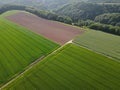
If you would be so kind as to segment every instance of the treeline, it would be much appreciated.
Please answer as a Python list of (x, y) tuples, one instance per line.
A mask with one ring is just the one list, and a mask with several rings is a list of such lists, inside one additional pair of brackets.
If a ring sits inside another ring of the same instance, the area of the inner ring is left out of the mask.
[[(79, 26), (84, 26), (88, 27), (92, 29), (99, 30), (110, 33), (118, 35), (120, 35), (120, 15), (118, 14), (114, 14), (116, 13), (109, 15), (110, 14), (105, 14), (97, 16), (96, 17), (95, 19), (79, 19), (75, 21), (75, 19), (72, 19), (68, 16), (57, 15), (57, 14), (46, 11), (40, 10), (30, 7), (23, 6), (19, 5), (5, 5), (1, 7), (0, 8), (0, 14), (1, 14), (7, 11), (12, 10), (23, 10), (34, 14), (40, 17), (47, 19), (61, 22), (65, 23), (70, 24), (74, 23), (74, 25)], [(111, 25), (107, 25), (107, 24), (111, 24)], [(115, 26), (111, 26), (113, 25), (117, 25)], [(75, 12), (78, 13), (80, 12)], [(98, 23), (95, 22), (100, 22)], [(100, 23), (105, 23), (103, 24)], [(75, 6), (74, 8), (76, 8)], [(75, 14), (74, 12), (73, 14)], [(74, 18), (76, 18), (75, 16)]]
[(94, 21), (97, 22), (105, 24), (110, 24), (114, 26), (120, 26), (120, 13), (107, 13), (97, 16), (96, 17)]
[(63, 16), (52, 13), (47, 11), (40, 10), (34, 9), (36, 8), (32, 8), (28, 7), (30, 8), (25, 8), (25, 11), (32, 13), (40, 17), (47, 19), (61, 22), (65, 23), (70, 24), (72, 23), (72, 19), (71, 18), (67, 16)]
[(119, 26), (120, 28), (120, 13), (107, 13), (100, 15), (96, 16), (94, 20), (78, 20), (78, 22), (75, 22), (80, 26), (87, 26), (91, 24), (91, 23), (95, 23), (98, 22), (102, 24), (106, 24), (115, 26)]
[(0, 7), (0, 14), (1, 14), (7, 11), (12, 10), (25, 10), (26, 7), (25, 6), (17, 5), (4, 5)]
[(99, 30), (109, 33), (117, 35), (120, 35), (120, 27), (116, 26), (109, 25), (97, 23), (93, 24), (92, 23), (89, 27), (89, 28), (97, 30)]
[(104, 4), (82, 3), (75, 3), (67, 5), (60, 9), (56, 11), (55, 12), (61, 15), (65, 15), (71, 17), (73, 21), (74, 25), (80, 26), (84, 26), (88, 27), (92, 29), (100, 30), (106, 32), (118, 35), (120, 35), (120, 5), (114, 5)]
[(120, 4), (120, 0), (88, 0), (88, 2), (92, 2), (101, 3), (115, 3), (119, 2)]
[(5, 6), (1, 6), (0, 9), (0, 14), (1, 14), (7, 11), (12, 10), (24, 10), (28, 12), (32, 13), (40, 17), (47, 19), (61, 22), (65, 23), (70, 24), (72, 23), (72, 19), (70, 17), (66, 16), (59, 15), (49, 12), (41, 10), (39, 10), (35, 8), (29, 7), (18, 5), (3, 5)]
[(65, 15), (71, 17), (72, 18), (74, 22), (80, 20), (78, 19), (83, 20), (88, 20), (86, 19), (94, 20), (96, 16), (106, 13), (120, 13), (120, 5), (116, 5), (102, 4), (88, 3), (72, 3), (74, 4), (70, 4), (66, 5), (63, 7), (55, 11), (57, 13), (61, 15)]
[(91, 29), (103, 31), (109, 33), (117, 35), (120, 35), (120, 27), (119, 26), (115, 26), (111, 25), (98, 23), (91, 20), (80, 20), (76, 23), (74, 24), (77, 26), (85, 26)]

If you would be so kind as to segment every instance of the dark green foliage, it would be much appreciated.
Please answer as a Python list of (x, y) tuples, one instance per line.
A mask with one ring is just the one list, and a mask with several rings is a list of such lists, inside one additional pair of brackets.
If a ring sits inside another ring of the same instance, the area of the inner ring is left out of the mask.
[(115, 3), (119, 2), (120, 4), (120, 0), (88, 0), (88, 2), (92, 2), (101, 3)]
[(0, 0), (0, 4), (2, 5), (3, 4), (12, 4), (23, 5), (35, 7), (39, 9), (46, 10), (51, 10), (49, 11), (54, 10), (56, 10), (64, 6), (65, 5), (76, 2), (89, 2), (94, 3), (92, 2), (101, 3), (105, 2), (109, 3), (113, 3), (120, 2), (120, 0)]
[(50, 12), (42, 11), (44, 10), (39, 10), (32, 8), (26, 8), (25, 10), (38, 16), (46, 19), (57, 21), (63, 22), (69, 24), (73, 23), (72, 22), (72, 19), (70, 17), (66, 16), (61, 16)]
[(88, 26), (95, 23), (94, 21), (90, 20), (80, 20), (76, 23), (74, 24), (77, 26)]
[[(40, 17), (51, 20), (58, 21), (69, 24), (73, 24), (71, 23), (75, 22), (75, 25), (80, 26), (88, 26), (93, 29), (96, 29), (115, 34), (120, 35), (119, 27), (114, 27), (109, 25), (95, 24), (94, 24), (95, 22), (91, 20), (86, 20), (89, 19), (94, 19), (95, 17), (95, 21), (97, 21), (101, 23), (111, 24), (114, 25), (119, 26), (120, 24), (120, 18), (119, 20), (120, 16), (119, 13), (115, 14), (104, 14), (96, 17), (96, 15), (99, 15), (100, 13), (109, 12), (118, 12), (119, 10), (120, 9), (116, 9), (119, 5), (114, 6), (112, 5), (104, 5), (102, 6), (106, 6), (103, 8), (105, 9), (101, 8), (102, 5), (95, 4), (93, 4), (87, 3), (89, 4), (83, 3), (79, 3), (77, 4), (73, 4), (77, 6), (76, 7), (72, 7), (73, 6), (68, 7), (70, 5), (66, 6), (64, 6), (70, 9), (65, 13), (70, 15), (65, 16), (57, 15), (57, 14), (46, 11), (40, 10), (33, 8), (24, 6), (14, 5), (6, 5), (0, 8), (0, 13), (2, 13), (9, 10), (24, 10), (34, 14)], [(72, 11), (73, 8), (76, 10), (72, 12), (71, 11)], [(112, 10), (109, 8), (113, 6)], [(81, 10), (77, 9), (75, 8), (81, 8)], [(63, 6), (63, 11), (64, 9), (64, 8)], [(69, 14), (69, 12), (70, 10), (70, 12)], [(72, 13), (71, 15), (70, 13)]]
[(95, 21), (98, 22), (106, 24), (111, 24), (112, 25), (119, 26), (120, 20), (120, 13), (106, 13), (101, 15), (100, 15), (95, 18)]
[[(120, 5), (108, 4), (97, 4), (93, 3), (95, 4), (91, 3), (72, 3), (74, 4), (69, 4), (60, 9), (56, 11), (55, 12), (61, 15), (65, 15), (71, 17), (73, 21), (74, 25), (79, 26), (87, 26), (93, 29), (102, 30), (102, 31), (115, 34), (120, 35), (119, 30), (120, 28), (118, 27), (110, 26), (112, 25), (119, 26), (120, 24)], [(96, 24), (97, 21), (98, 22), (102, 23), (104, 24)], [(103, 25), (105, 24), (112, 24), (110, 25)], [(94, 22), (95, 20), (96, 22)], [(106, 13), (108, 14), (105, 14)]]
[[(4, 5), (6, 6), (2, 6), (0, 9), (0, 14), (1, 14), (7, 11), (12, 10), (24, 10), (34, 14), (40, 17), (51, 20), (63, 22), (69, 24), (73, 23), (72, 22), (72, 19), (70, 17), (66, 16), (60, 16), (54, 13), (53, 13), (46, 11), (40, 10), (33, 8), (25, 6), (17, 5)], [(62, 19), (62, 20), (61, 21), (61, 19)]]
[(120, 35), (120, 27), (116, 26), (109, 25), (97, 23), (93, 24), (92, 23), (89, 27), (89, 28), (97, 30), (99, 30), (110, 33), (118, 35)]
[(72, 19), (70, 17), (64, 16), (65, 17), (61, 16), (58, 16), (56, 20), (62, 22), (69, 24), (73, 23), (72, 22)]
[[(100, 5), (93, 4), (87, 3), (73, 3), (75, 4), (71, 4), (67, 5), (60, 9), (55, 12), (61, 15), (64, 15), (69, 16), (75, 21), (79, 20), (77, 19), (83, 19), (81, 20), (88, 19), (94, 19), (94, 17), (98, 15), (104, 11), (100, 8)], [(98, 9), (98, 11), (95, 10)]]
[(0, 8), (0, 14), (1, 14), (7, 11), (12, 10), (25, 10), (26, 7), (25, 6), (17, 5), (5, 5), (1, 7)]
[(54, 11), (57, 13), (61, 15), (65, 15), (71, 17), (74, 21), (78, 21), (80, 19), (84, 20), (89, 19), (94, 20), (95, 17), (101, 14), (106, 13), (119, 13), (120, 11), (120, 5), (113, 5), (99, 4), (85, 3), (72, 3), (74, 4), (69, 4), (65, 6), (64, 7), (59, 9), (60, 10)]
[(0, 0), (0, 5), (1, 3), (4, 4), (18, 4), (16, 5), (20, 4), (18, 5), (23, 5), (35, 7), (39, 9), (46, 10), (51, 10), (49, 11), (54, 10), (55, 10), (62, 7), (63, 6), (67, 4), (75, 2), (85, 1), (87, 0)]

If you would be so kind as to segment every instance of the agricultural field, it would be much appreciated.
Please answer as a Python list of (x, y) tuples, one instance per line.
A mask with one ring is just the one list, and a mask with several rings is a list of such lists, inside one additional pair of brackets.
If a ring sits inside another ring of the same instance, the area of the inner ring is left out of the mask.
[(1, 15), (0, 16), (0, 86), (1, 86), (7, 82), (11, 79), (13, 78), (26, 69), (26, 67), (39, 58), (45, 56), (54, 50), (59, 47), (59, 45), (37, 34), (36, 34), (29, 30), (25, 28), (11, 22), (5, 19), (6, 16), (18, 12), (16, 11), (12, 12), (8, 12)]
[(115, 60), (111, 59), (99, 54), (95, 53), (84, 48), (78, 46), (74, 44), (69, 44), (60, 49), (58, 51), (53, 53), (44, 59), (36, 65), (33, 68), (23, 75), (7, 86), (8, 87), (3, 88), (3, 90), (81, 90), (118, 90), (120, 85), (120, 68), (120, 63)]
[(11, 15), (10, 15), (7, 17), (6, 18), (11, 21), (23, 26), (33, 31), (34, 32), (44, 36), (57, 43), (61, 45), (62, 45), (74, 38), (80, 34), (84, 32), (84, 31), (77, 28), (75, 28), (69, 25), (69, 26), (62, 24), (56, 21), (54, 21), (43, 19), (37, 16), (30, 14), (31, 13), (21, 12), (19, 11), (18, 13)]
[(116, 36), (116, 35), (109, 34), (99, 31), (91, 30), (87, 30), (85, 33), (77, 37), (73, 42), (79, 45), (83, 46), (96, 52), (98, 52), (110, 57), (114, 58), (118, 60), (120, 60), (120, 36)]
[(81, 90), (118, 90), (120, 85), (120, 69), (119, 71), (120, 65), (119, 61), (120, 59), (120, 37), (115, 35), (105, 33), (100, 31), (90, 30), (86, 30), (84, 31), (80, 29), (73, 26), (67, 25), (54, 21), (43, 19), (32, 14), (24, 11), (19, 11), (13, 10), (15, 11), (9, 11), (1, 15), (0, 16), (0, 90)]

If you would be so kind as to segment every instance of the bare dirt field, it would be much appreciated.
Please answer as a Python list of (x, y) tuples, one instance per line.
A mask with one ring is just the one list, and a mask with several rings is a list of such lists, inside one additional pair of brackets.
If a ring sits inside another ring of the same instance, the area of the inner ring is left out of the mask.
[(23, 12), (19, 12), (19, 13), (6, 17), (9, 20), (14, 22), (27, 28), (33, 31), (34, 32), (38, 33), (57, 43), (61, 44), (61, 45), (76, 37), (78, 35), (82, 33), (83, 33), (83, 31), (77, 28), (71, 27), (73, 26), (68, 26), (55, 21), (51, 21), (49, 20), (43, 19), (34, 15), (28, 14)]

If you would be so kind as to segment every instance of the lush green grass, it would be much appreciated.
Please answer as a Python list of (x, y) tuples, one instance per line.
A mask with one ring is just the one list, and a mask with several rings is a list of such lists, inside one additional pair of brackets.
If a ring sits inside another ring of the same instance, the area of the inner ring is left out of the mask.
[(69, 44), (67, 45), (55, 53), (54, 53), (43, 60), (22, 76), (3, 89), (6, 90), (81, 90), (114, 90), (118, 90), (120, 85), (120, 63), (114, 60), (110, 59), (106, 57), (95, 53), (86, 49), (80, 47), (73, 44)]
[(24, 70), (26, 66), (27, 66), (34, 61), (42, 56), (43, 56), (51, 52), (56, 49), (59, 45), (56, 44), (51, 41), (48, 40), (34, 33), (29, 30), (26, 29), (11, 22), (6, 20), (4, 17), (11, 14), (15, 13), (18, 11), (14, 11), (12, 12), (8, 12), (0, 16), (0, 86), (4, 84), (6, 82), (12, 78), (20, 72)]
[(120, 60), (120, 36), (118, 36), (110, 34), (105, 33), (100, 31), (88, 30), (87, 29), (86, 33), (83, 34), (78, 37), (74, 40), (74, 42), (82, 46), (86, 47), (95, 51), (103, 54), (114, 58)]

